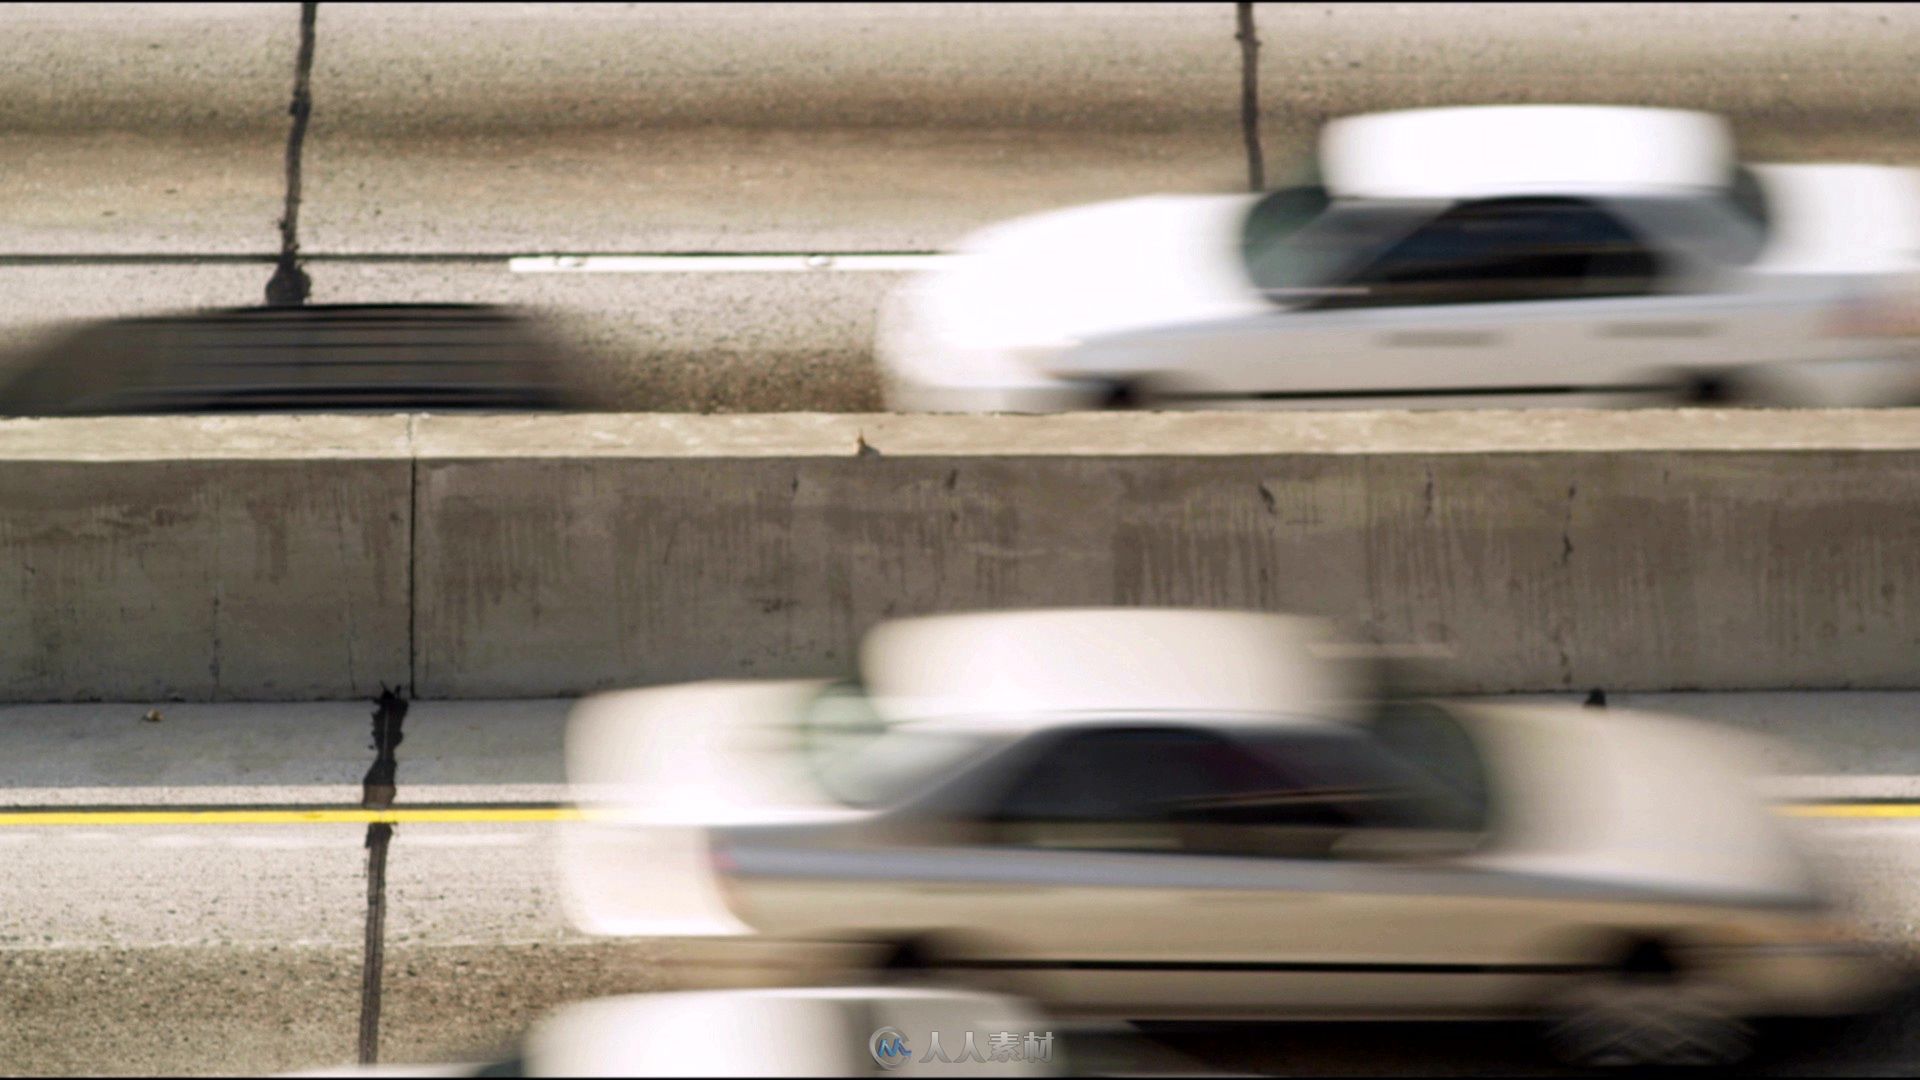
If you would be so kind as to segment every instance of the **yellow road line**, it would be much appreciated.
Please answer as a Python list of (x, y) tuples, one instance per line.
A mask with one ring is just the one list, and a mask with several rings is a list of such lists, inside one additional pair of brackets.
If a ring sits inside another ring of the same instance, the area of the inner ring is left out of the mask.
[(1800, 817), (1853, 818), (1920, 818), (1920, 803), (1810, 803), (1787, 805), (1779, 808), (1784, 814)]
[[(370, 809), (353, 807), (331, 808), (253, 808), (17, 810), (0, 812), (0, 827), (200, 825), (402, 824), (415, 823), (542, 823), (584, 820), (600, 816), (591, 810), (562, 806), (464, 806)], [(1876, 803), (1787, 803), (1776, 808), (1789, 816), (1824, 818), (1920, 818), (1920, 802)], [(606, 819), (619, 820), (618, 812), (606, 814)]]
[(505, 807), (403, 808), (383, 809), (347, 808), (327, 809), (271, 809), (251, 808), (172, 810), (167, 809), (59, 810), (0, 812), (0, 826), (236, 825), (460, 823), (509, 823), (550, 822), (580, 819), (580, 810), (570, 807)]

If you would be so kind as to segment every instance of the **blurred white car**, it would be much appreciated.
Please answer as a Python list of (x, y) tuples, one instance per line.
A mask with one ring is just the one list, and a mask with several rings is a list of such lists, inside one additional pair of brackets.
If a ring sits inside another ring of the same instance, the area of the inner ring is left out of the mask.
[(602, 999), (562, 1007), (535, 1025), (512, 1060), (488, 1064), (348, 1067), (288, 1074), (300, 1077), (582, 1077), (967, 1075), (1042, 1076), (1064, 1074), (1067, 1062), (1051, 1025), (1028, 1006), (1005, 997), (954, 990), (890, 987), (824, 987), (645, 994)]
[(883, 303), (876, 345), (893, 410), (1044, 412), (1103, 407), (1402, 407), (1618, 405), (1682, 400), (1824, 405), (1920, 405), (1920, 170), (1874, 165), (1738, 165), (1725, 123), (1710, 115), (1670, 110), (1588, 106), (1504, 106), (1412, 110), (1335, 120), (1323, 132), (1317, 184), (1254, 195), (1146, 197), (1036, 214), (965, 237), (952, 260), (911, 280)]
[(1328, 645), (1312, 623), (1256, 614), (1131, 609), (978, 614), (902, 620), (875, 629), (861, 648), (862, 687), (806, 681), (701, 684), (604, 696), (581, 703), (568, 732), (568, 770), (591, 820), (569, 831), (561, 861), (569, 907), (590, 931), (872, 943), (886, 967), (954, 976), (1036, 1000), (1054, 1016), (1163, 1019), (1544, 1017), (1563, 1051), (1581, 1062), (1698, 1061), (1738, 1057), (1749, 1018), (1849, 1013), (1890, 988), (1890, 971), (1823, 899), (1794, 841), (1755, 784), (1764, 742), (1704, 725), (1616, 711), (1402, 702), (1361, 707), (1356, 678), (1314, 654)]

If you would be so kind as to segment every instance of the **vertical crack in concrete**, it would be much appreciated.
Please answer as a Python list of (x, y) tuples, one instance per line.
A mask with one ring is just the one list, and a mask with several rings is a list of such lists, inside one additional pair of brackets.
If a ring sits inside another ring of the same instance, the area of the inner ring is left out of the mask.
[[(336, 488), (334, 495), (336, 550), (339, 560), (340, 581), (351, 580), (354, 562), (350, 554), (347, 531), (350, 518), (346, 504), (346, 496), (343, 490)], [(351, 594), (347, 594), (342, 605), (345, 624), (345, 660), (350, 692), (360, 692), (355, 659), (355, 645), (358, 639), (358, 629), (356, 619), (357, 604)]]
[(1258, 59), (1259, 44), (1255, 31), (1253, 3), (1240, 1), (1236, 6), (1237, 28), (1236, 39), (1241, 45), (1242, 70), (1241, 119), (1247, 157), (1250, 191), (1258, 193), (1264, 189), (1264, 162), (1259, 130)]
[(213, 535), (211, 626), (211, 655), (209, 670), (212, 685), (211, 698), (215, 701), (221, 700), (222, 667), (223, 663), (222, 607), (224, 592), (224, 575), (226, 567), (223, 557), (221, 538), (225, 530), (217, 527)]
[(1563, 568), (1569, 566), (1574, 547), (1571, 537), (1574, 521), (1575, 503), (1577, 496), (1577, 483), (1570, 485), (1567, 494), (1567, 501), (1563, 519), (1561, 564)]
[(301, 199), (302, 151), (311, 109), (310, 80), (315, 43), (315, 32), (318, 3), (310, 0), (301, 4), (300, 38), (293, 93), (289, 111), (292, 119), (285, 159), (285, 208), (280, 222), (281, 246), (274, 273), (266, 287), (266, 303), (270, 306), (300, 306), (306, 303), (310, 294), (310, 279), (298, 262), (298, 217)]
[(416, 437), (417, 415), (409, 415), (407, 423), (407, 437), (409, 468), (409, 504), (407, 526), (407, 637), (408, 683), (415, 695), (419, 694), (419, 661), (417, 649), (418, 598), (417, 587), (419, 576), (417, 545), (417, 531), (420, 518), (419, 492), (420, 478), (420, 461)]
[[(384, 951), (387, 854), (394, 830), (390, 823), (378, 822), (369, 824), (365, 845), (368, 851), (367, 872), (367, 904), (361, 1009), (358, 1043), (358, 1060), (363, 1066), (377, 1063)], [(373, 746), (376, 756), (363, 781), (363, 806), (369, 809), (391, 809), (396, 798), (397, 746), (402, 742), (402, 722), (408, 710), (408, 701), (399, 691), (383, 686), (373, 714)]]
[(1568, 619), (1566, 612), (1572, 605), (1577, 589), (1568, 573), (1575, 546), (1572, 539), (1578, 482), (1570, 484), (1566, 494), (1566, 504), (1562, 521), (1560, 566), (1566, 592), (1565, 601), (1560, 607), (1560, 614), (1555, 617), (1551, 630), (1551, 638), (1557, 651), (1563, 685), (1571, 688), (1573, 684), (1573, 667), (1567, 643)]

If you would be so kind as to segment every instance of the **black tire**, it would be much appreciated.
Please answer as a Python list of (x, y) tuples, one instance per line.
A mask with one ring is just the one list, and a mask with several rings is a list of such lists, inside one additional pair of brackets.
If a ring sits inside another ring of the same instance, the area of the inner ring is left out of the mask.
[(1726, 1068), (1743, 1062), (1753, 1051), (1755, 1033), (1727, 991), (1690, 974), (1674, 962), (1673, 954), (1659, 943), (1647, 942), (1631, 947), (1613, 968), (1584, 980), (1561, 995), (1550, 1008), (1544, 1038), (1550, 1052), (1563, 1063), (1586, 1069), (1607, 1070), (1651, 1068)]
[(1140, 387), (1133, 382), (1118, 381), (1108, 384), (1101, 398), (1100, 408), (1107, 411), (1137, 411), (1145, 408), (1145, 398)]
[(932, 952), (927, 943), (915, 939), (895, 943), (886, 951), (877, 968), (876, 977), (881, 984), (891, 986), (917, 986), (936, 981), (938, 973)]
[(1731, 380), (1723, 375), (1703, 375), (1695, 375), (1689, 382), (1686, 397), (1687, 403), (1698, 406), (1726, 406), (1738, 403), (1740, 397)]

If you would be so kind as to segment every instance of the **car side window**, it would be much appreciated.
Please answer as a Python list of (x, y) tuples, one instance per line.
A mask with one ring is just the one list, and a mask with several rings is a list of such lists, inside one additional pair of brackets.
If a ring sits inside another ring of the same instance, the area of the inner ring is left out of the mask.
[(1446, 208), (1430, 201), (1403, 202), (1342, 199), (1324, 204), (1324, 209), (1309, 214), (1315, 203), (1310, 192), (1279, 192), (1262, 200), (1249, 216), (1242, 234), (1242, 258), (1249, 280), (1271, 300), (1289, 306), (1360, 291), (1346, 282), (1355, 269), (1368, 265)]
[(1167, 806), (1216, 793), (1222, 786), (1237, 787), (1266, 779), (1259, 766), (1218, 737), (1195, 729), (1121, 728), (1069, 734), (1031, 764), (1021, 780), (1012, 786), (996, 811), (995, 820), (1112, 822), (1165, 817)]
[(1341, 842), (1364, 830), (1431, 830), (1457, 827), (1435, 815), (1421, 776), (1404, 768), (1365, 734), (1308, 726), (1240, 735), (1185, 728), (1106, 729), (1069, 734), (1040, 755), (1012, 782), (990, 814), (990, 830), (996, 842), (1013, 846), (1300, 858), (1337, 858)]
[(1178, 850), (1180, 808), (1192, 802), (1270, 786), (1275, 779), (1256, 757), (1213, 734), (1195, 729), (1159, 728), (1117, 728), (1077, 732), (1062, 737), (1027, 766), (988, 815), (996, 840), (1013, 845), (1114, 850)]
[(1645, 295), (1656, 289), (1662, 270), (1659, 259), (1615, 216), (1594, 203), (1581, 199), (1519, 198), (1463, 202), (1434, 218), (1350, 277), (1350, 292), (1332, 294), (1314, 306), (1325, 308), (1368, 306), (1411, 306)]
[(1459, 848), (1475, 827), (1467, 815), (1448, 802), (1423, 764), (1410, 761), (1365, 731), (1304, 727), (1250, 733), (1243, 737), (1271, 767), (1280, 781), (1270, 789), (1186, 806), (1181, 813), (1189, 828), (1186, 843), (1189, 849), (1295, 858), (1372, 858), (1388, 854), (1426, 854)]
[(1443, 708), (1423, 701), (1387, 701), (1378, 708), (1369, 726), (1375, 744), (1403, 770), (1419, 774), (1420, 817), (1436, 828), (1478, 833), (1488, 828), (1492, 813), (1491, 785), (1480, 753), (1465, 729)]

